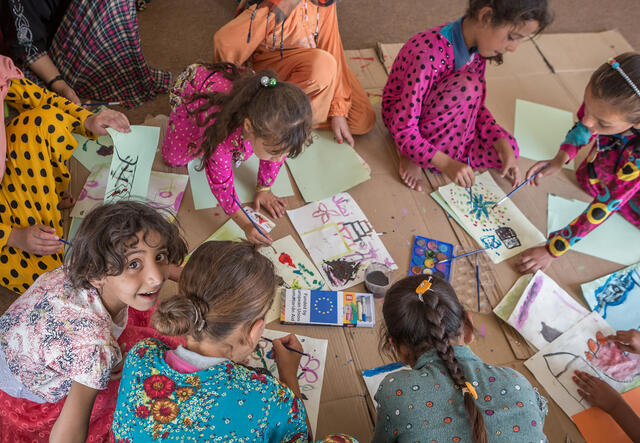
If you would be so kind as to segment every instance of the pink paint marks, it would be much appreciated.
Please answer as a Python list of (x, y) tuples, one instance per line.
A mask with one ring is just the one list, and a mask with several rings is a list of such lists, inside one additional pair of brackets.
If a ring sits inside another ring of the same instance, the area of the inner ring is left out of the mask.
[(486, 326), (487, 325), (483, 324), (482, 325), (479, 332), (480, 336), (485, 337), (486, 335)]
[(291, 257), (287, 254), (283, 252), (283, 253), (280, 254), (279, 258), (279, 262), (283, 264), (286, 264), (291, 267), (295, 269), (296, 267), (293, 262)]

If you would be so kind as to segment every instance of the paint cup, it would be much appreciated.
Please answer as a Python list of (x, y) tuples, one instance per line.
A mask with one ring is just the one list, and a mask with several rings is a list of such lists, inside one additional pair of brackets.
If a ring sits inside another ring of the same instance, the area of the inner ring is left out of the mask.
[(365, 269), (365, 286), (369, 292), (373, 294), (375, 298), (383, 298), (391, 285), (391, 276), (393, 271), (388, 267), (381, 263), (372, 263)]

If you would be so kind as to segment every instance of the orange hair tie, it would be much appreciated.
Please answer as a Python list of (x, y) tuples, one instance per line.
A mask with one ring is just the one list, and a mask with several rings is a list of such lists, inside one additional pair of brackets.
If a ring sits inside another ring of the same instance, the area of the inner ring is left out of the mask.
[(464, 396), (466, 394), (468, 393), (472, 395), (476, 400), (478, 399), (478, 395), (475, 389), (471, 383), (467, 382), (465, 382), (465, 387), (462, 388), (462, 392)]
[(429, 278), (422, 281), (415, 291), (420, 301), (424, 302), (423, 295), (425, 293), (430, 289), (432, 285), (431, 280), (431, 276), (429, 276)]

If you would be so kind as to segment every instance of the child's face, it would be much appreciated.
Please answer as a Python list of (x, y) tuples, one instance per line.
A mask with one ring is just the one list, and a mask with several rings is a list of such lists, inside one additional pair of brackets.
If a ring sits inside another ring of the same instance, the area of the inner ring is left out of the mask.
[(481, 31), (477, 33), (476, 43), (478, 52), (481, 56), (486, 58), (493, 57), (509, 52), (515, 51), (520, 42), (525, 38), (535, 33), (539, 27), (539, 23), (533, 20), (527, 21), (519, 25), (515, 26), (511, 24), (496, 26), (485, 20), (481, 22), (482, 26)]
[(628, 131), (633, 125), (627, 121), (624, 116), (620, 115), (610, 104), (603, 100), (593, 97), (590, 86), (586, 86), (584, 98), (584, 115), (581, 122), (593, 132), (603, 135), (619, 134)]
[(273, 153), (275, 147), (267, 143), (265, 139), (255, 136), (252, 125), (248, 118), (245, 118), (243, 125), (243, 139), (251, 142), (254, 153), (260, 160), (275, 162), (279, 162), (284, 159), (287, 153)]
[(99, 290), (103, 303), (112, 316), (129, 306), (141, 311), (150, 310), (155, 304), (160, 290), (168, 275), (169, 264), (168, 259), (168, 252), (160, 234), (154, 231), (149, 231), (145, 242), (142, 231), (137, 234), (137, 244), (126, 251), (125, 256), (126, 263), (123, 272), (116, 276), (108, 276), (91, 283)]

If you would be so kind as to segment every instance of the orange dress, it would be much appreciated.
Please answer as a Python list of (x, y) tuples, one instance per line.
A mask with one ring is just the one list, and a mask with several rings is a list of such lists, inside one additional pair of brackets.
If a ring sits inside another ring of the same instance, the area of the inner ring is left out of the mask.
[(214, 36), (214, 62), (225, 61), (240, 65), (251, 59), (254, 70), (273, 69), (280, 80), (295, 83), (309, 96), (313, 113), (314, 127), (329, 128), (328, 116), (345, 116), (352, 134), (363, 134), (369, 131), (375, 122), (375, 114), (366, 93), (354, 74), (347, 66), (338, 26), (336, 6), (319, 7), (312, 2), (302, 0), (284, 21), (277, 25), (273, 14), (268, 18), (268, 8), (250, 7), (220, 29)]

